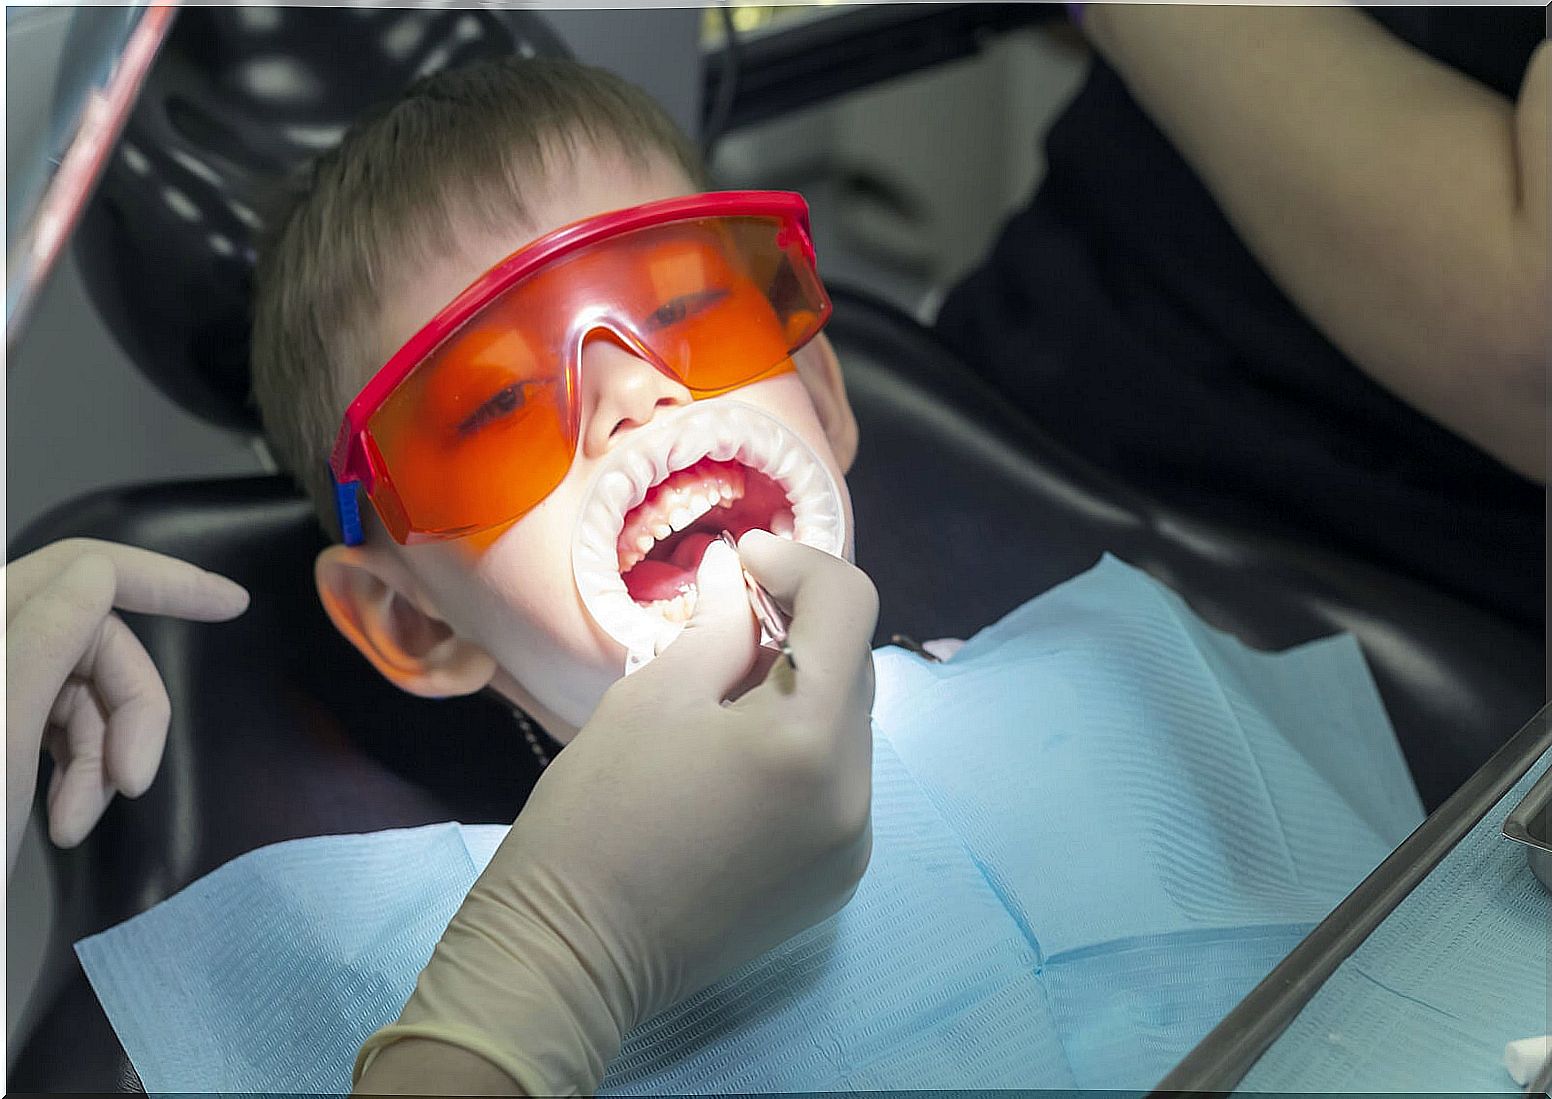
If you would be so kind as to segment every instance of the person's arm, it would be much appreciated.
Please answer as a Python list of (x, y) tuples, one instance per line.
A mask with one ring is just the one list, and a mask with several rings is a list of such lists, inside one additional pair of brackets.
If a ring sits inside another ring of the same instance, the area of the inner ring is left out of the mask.
[(432, 1040), (411, 1038), (399, 1041), (383, 1048), (372, 1064), (369, 1077), (363, 1077), (356, 1090), (363, 1094), (448, 1095), (524, 1095), (521, 1085), (485, 1058), (460, 1047)]
[(1549, 344), (1548, 201), (1549, 54), (1545, 43), (1535, 52), (1517, 104), (1403, 43), (1360, 12), (1341, 8), (1091, 5), (1084, 12), (1084, 30), (1208, 186), (1253, 254), (1314, 323), (1363, 370), (1402, 398), (1526, 476), (1545, 482)]
[[(612, 686), (586, 725), (542, 775), (519, 818), (450, 922), (397, 1021), (367, 1038), (353, 1076), (358, 1093), (593, 1094), (627, 1033), (640, 1023), (839, 909), (854, 891), (870, 856), (872, 664), (869, 643), (877, 618), (877, 596), (864, 574), (839, 558), (758, 530), (744, 534), (735, 553), (713, 541), (699, 569), (696, 609), (681, 635), (648, 666)], [(761, 649), (739, 561), (791, 615), (792, 664), (774, 663)], [(763, 667), (769, 674), (750, 691), (742, 688)]]

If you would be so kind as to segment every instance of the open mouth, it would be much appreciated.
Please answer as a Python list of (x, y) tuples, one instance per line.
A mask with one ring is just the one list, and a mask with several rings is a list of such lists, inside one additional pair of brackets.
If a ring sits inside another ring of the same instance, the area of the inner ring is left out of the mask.
[(675, 472), (649, 490), (646, 497), (626, 515), (617, 546), (620, 576), (635, 603), (663, 616), (669, 622), (686, 622), (694, 608), (696, 573), (708, 545), (725, 531), (737, 539), (750, 529), (760, 528), (791, 539), (794, 529), (792, 504), (779, 484), (761, 472), (735, 460), (718, 461), (706, 458)]
[(707, 547), (725, 530), (736, 538), (757, 527), (839, 556), (844, 553), (845, 535), (841, 499), (833, 477), (806, 443), (770, 415), (737, 401), (704, 401), (662, 417), (635, 434), (629, 445), (611, 455), (587, 492), (573, 544), (573, 567), (579, 595), (595, 621), (641, 662), (672, 639), (694, 611), (695, 577)]

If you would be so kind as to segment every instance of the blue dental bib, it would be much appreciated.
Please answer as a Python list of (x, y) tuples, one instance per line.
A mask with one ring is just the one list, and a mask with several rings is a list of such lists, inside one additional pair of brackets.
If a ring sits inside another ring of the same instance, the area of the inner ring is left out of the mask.
[[(1148, 1088), (1423, 818), (1420, 805), (1355, 641), (1335, 637), (1280, 654), (1257, 653), (1204, 625), (1171, 593), (1138, 571), (1108, 557), (1092, 570), (1025, 604), (938, 665), (896, 648), (876, 653), (873, 862), (845, 910), (630, 1034), (602, 1089), (617, 1094), (998, 1088)], [(447, 826), (295, 841), (248, 853), (135, 919), (76, 945), (89, 977), (148, 1091), (347, 1092), (355, 1049), (373, 1030), (395, 1018), (448, 919), (501, 840), (504, 828)]]

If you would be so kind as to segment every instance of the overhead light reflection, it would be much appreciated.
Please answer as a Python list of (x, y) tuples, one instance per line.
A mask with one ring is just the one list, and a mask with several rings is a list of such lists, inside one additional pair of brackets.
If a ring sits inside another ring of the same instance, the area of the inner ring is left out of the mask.
[(446, 45), (440, 45), (427, 55), (417, 69), (417, 76), (426, 76), (441, 70), (445, 67), (451, 55), (450, 51)]
[(195, 222), (202, 220), (202, 213), (199, 207), (185, 194), (175, 187), (166, 186), (162, 188), (162, 199), (171, 211), (184, 221)]
[(127, 167), (137, 175), (146, 175), (150, 170), (150, 163), (146, 156), (134, 145), (126, 141), (122, 147), (122, 156)]
[(253, 94), (267, 99), (292, 102), (316, 99), (322, 89), (320, 81), (309, 68), (292, 57), (272, 55), (250, 59), (244, 64), (238, 74), (238, 81)]
[(171, 153), (173, 160), (191, 174), (209, 184), (220, 186), (222, 181), (220, 177), (209, 165), (190, 155), (183, 150), (173, 149)]
[(344, 128), (340, 126), (318, 126), (290, 125), (282, 128), (282, 132), (288, 140), (305, 148), (320, 150), (327, 150), (338, 144)]
[(244, 5), (238, 8), (238, 18), (246, 30), (258, 33), (268, 33), (277, 30), (283, 21), (282, 11), (275, 8)]
[(381, 47), (386, 54), (396, 60), (402, 60), (408, 57), (425, 36), (422, 22), (412, 14), (407, 14), (385, 29), (381, 39)]
[(228, 204), (231, 213), (250, 228), (257, 229), (262, 227), (261, 220), (252, 208), (237, 200), (231, 200)]

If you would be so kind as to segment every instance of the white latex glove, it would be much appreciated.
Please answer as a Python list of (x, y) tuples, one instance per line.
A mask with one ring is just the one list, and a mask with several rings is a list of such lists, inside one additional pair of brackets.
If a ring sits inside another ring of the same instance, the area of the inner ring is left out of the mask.
[(48, 747), (55, 764), (48, 795), (49, 829), (54, 842), (66, 848), (80, 843), (95, 825), (116, 792), (136, 798), (150, 786), (159, 765), (171, 712), (166, 690), (146, 651), (113, 609), (168, 615), (199, 621), (221, 621), (242, 613), (249, 600), (245, 590), (229, 580), (182, 561), (140, 549), (88, 539), (68, 539), (45, 547), (6, 566), (7, 874), (12, 870), (33, 800), (41, 747)]
[[(733, 551), (713, 542), (700, 566), (698, 606), (683, 634), (647, 667), (611, 688), (587, 725), (543, 775), (515, 825), (449, 926), (397, 1023), (369, 1038), (356, 1065), (360, 1091), (453, 1091), (505, 1086), (531, 1095), (592, 1093), (628, 1030), (838, 910), (855, 890), (870, 855), (872, 665), (869, 646), (877, 615), (877, 593), (859, 569), (817, 550), (753, 530), (739, 543), (742, 562), (792, 617), (789, 638), (799, 672), (780, 660), (756, 688), (727, 704), (756, 661), (758, 634)], [(485, 1075), (434, 1070), (438, 1044), (485, 1059)]]

